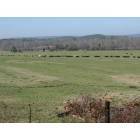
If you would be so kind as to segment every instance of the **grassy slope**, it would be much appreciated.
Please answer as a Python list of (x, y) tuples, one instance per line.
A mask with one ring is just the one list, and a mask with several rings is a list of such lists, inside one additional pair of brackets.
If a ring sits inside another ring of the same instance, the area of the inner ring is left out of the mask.
[(133, 78), (140, 76), (140, 59), (130, 58), (105, 58), (102, 56), (109, 55), (120, 55), (122, 56), (127, 54), (132, 55), (140, 56), (140, 51), (98, 51), (94, 52), (88, 51), (68, 52), (64, 51), (62, 52), (46, 52), (47, 55), (63, 55), (67, 54), (74, 55), (88, 55), (92, 56), (97, 55), (101, 55), (101, 58), (96, 58), (92, 57), (88, 58), (48, 58), (50, 57), (40, 58), (34, 55), (42, 54), (38, 52), (31, 53), (17, 54), (14, 56), (7, 56), (7, 52), (0, 52), (5, 55), (0, 57), (0, 105), (1, 109), (0, 116), (0, 122), (28, 122), (28, 104), (31, 102), (33, 110), (33, 122), (60, 122), (64, 121), (55, 117), (56, 108), (62, 105), (65, 100), (81, 94), (90, 94), (94, 96), (103, 96), (106, 92), (114, 96), (115, 103), (120, 103), (130, 99), (135, 98), (139, 96), (140, 88), (139, 83), (135, 85), (135, 83), (129, 83), (129, 77), (128, 82), (120, 80), (113, 79), (112, 76), (117, 76), (122, 77), (126, 75), (133, 75)]

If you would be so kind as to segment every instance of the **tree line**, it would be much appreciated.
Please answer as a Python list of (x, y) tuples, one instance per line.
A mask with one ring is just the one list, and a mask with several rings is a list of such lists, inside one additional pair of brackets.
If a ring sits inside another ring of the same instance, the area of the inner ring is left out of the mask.
[(140, 37), (130, 36), (114, 36), (96, 35), (88, 35), (90, 36), (75, 37), (69, 36), (63, 37), (41, 38), (31, 38), (3, 39), (0, 40), (0, 50), (7, 51), (19, 52), (26, 51), (36, 51), (43, 50), (41, 51), (51, 50), (49, 51), (58, 50), (101, 50), (134, 50), (132, 49), (139, 50), (140, 48)]

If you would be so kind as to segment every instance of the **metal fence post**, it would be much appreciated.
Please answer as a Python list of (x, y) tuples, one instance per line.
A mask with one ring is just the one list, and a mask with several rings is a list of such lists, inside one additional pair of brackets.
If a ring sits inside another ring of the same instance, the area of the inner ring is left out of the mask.
[(32, 121), (32, 115), (31, 104), (29, 104), (29, 123), (33, 122)]
[(109, 101), (105, 101), (105, 123), (110, 123), (110, 102)]

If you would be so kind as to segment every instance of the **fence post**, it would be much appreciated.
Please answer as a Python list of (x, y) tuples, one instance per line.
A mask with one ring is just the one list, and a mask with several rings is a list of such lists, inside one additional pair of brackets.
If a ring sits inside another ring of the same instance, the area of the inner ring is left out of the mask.
[(105, 123), (110, 123), (110, 102), (109, 101), (105, 101)]
[(32, 115), (31, 104), (29, 104), (29, 123), (33, 122), (32, 121)]

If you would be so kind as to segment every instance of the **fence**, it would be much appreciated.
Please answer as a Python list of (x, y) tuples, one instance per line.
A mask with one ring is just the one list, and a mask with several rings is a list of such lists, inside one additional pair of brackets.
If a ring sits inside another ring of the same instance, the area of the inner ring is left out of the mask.
[[(64, 111), (58, 113), (54, 112), (53, 112), (52, 116), (58, 118), (58, 119), (62, 118), (65, 119), (65, 117), (70, 116), (70, 117), (77, 116), (77, 118), (81, 118), (84, 120), (81, 122), (93, 122), (93, 118), (94, 118), (94, 122), (103, 123), (128, 123), (139, 123), (140, 121), (140, 101), (134, 101), (130, 102), (124, 106), (120, 107), (116, 107), (112, 106), (112, 102), (107, 100), (103, 101), (99, 100), (94, 100), (87, 97), (85, 97), (77, 101), (66, 103), (68, 104), (64, 105)], [(25, 119), (24, 123), (25, 122), (30, 122), (28, 123), (37, 122), (43, 122), (42, 121), (43, 120), (40, 121), (40, 116), (41, 118), (44, 110), (42, 110), (42, 114), (39, 114), (38, 109), (35, 110), (36, 107), (34, 105), (30, 104), (26, 105), (23, 112), (20, 107), (17, 110), (18, 114), (16, 114), (16, 111), (11, 113), (10, 111), (15, 109), (14, 108), (14, 107), (4, 104), (0, 106), (1, 110), (0, 109), (0, 122), (22, 122), (22, 119)], [(43, 121), (44, 123), (45, 122), (49, 121), (47, 119)], [(1, 113), (2, 110), (3, 113)], [(38, 115), (38, 117), (35, 116)], [(44, 116), (47, 117), (47, 116), (48, 115)], [(24, 115), (23, 113), (24, 111)]]
[(113, 105), (111, 100), (98, 99), (98, 100), (91, 97), (85, 96), (67, 102), (66, 103), (64, 106), (64, 112), (59, 113), (57, 117), (72, 116), (82, 119), (80, 120), (85, 120), (82, 122), (90, 122), (107, 123), (136, 123), (140, 122), (140, 100), (134, 100), (125, 104), (121, 106), (110, 106)]

